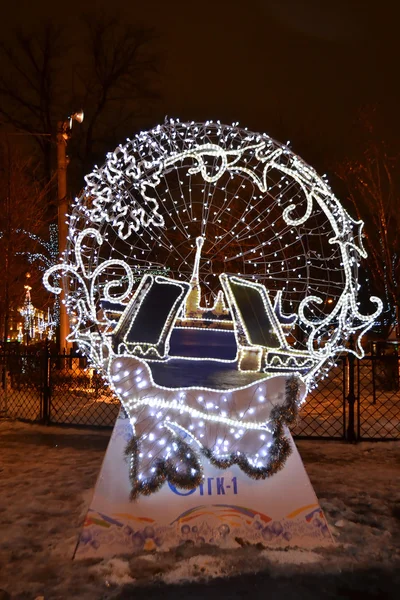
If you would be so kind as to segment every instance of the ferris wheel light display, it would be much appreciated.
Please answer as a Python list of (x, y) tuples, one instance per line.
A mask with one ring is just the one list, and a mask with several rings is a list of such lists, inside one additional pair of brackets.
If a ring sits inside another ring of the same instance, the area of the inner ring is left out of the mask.
[(126, 451), (130, 458), (132, 497), (156, 491), (165, 481), (190, 489), (202, 480), (201, 455), (221, 469), (236, 464), (251, 477), (267, 478), (281, 468), (290, 450), (283, 428), (295, 419), (297, 408), (318, 377), (325, 375), (351, 335), (355, 337), (355, 354), (362, 356), (361, 338), (382, 310), (379, 298), (370, 298), (376, 307), (367, 317), (359, 312), (357, 272), (360, 259), (366, 256), (362, 243), (362, 223), (351, 218), (333, 194), (326, 181), (284, 145), (265, 135), (217, 122), (185, 123), (171, 120), (150, 131), (140, 133), (108, 155), (105, 165), (87, 176), (85, 192), (77, 199), (70, 216), (68, 247), (62, 263), (46, 271), (45, 283), (54, 293), (61, 291), (52, 275), (64, 274), (67, 308), (76, 320), (70, 339), (77, 342), (116, 393), (129, 416), (135, 433)]

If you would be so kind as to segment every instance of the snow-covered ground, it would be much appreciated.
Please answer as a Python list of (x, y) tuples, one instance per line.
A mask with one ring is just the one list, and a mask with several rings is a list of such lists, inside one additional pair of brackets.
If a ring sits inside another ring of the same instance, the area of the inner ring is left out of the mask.
[(246, 547), (235, 550), (183, 547), (166, 554), (150, 554), (140, 557), (122, 556), (106, 560), (93, 559), (82, 561), (71, 560), (109, 437), (109, 432), (44, 427), (3, 420), (0, 424), (0, 599), (28, 600), (42, 597), (46, 600), (82, 600), (144, 598), (280, 598), (291, 599), (350, 598), (367, 600), (397, 598), (400, 591), (400, 442), (350, 444), (328, 441), (299, 441), (298, 446), (308, 472), (337, 543), (334, 548), (305, 551), (300, 549), (274, 550), (263, 547)]

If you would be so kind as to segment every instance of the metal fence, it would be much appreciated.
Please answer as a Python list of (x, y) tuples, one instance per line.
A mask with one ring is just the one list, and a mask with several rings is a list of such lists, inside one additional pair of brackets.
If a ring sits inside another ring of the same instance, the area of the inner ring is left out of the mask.
[(382, 439), (393, 440), (400, 439), (400, 399), (399, 376), (400, 360), (396, 353), (382, 356), (373, 355), (367, 356), (361, 361), (357, 361), (356, 368), (356, 385), (357, 407), (356, 422), (357, 428), (356, 435), (358, 439)]
[[(351, 355), (341, 358), (329, 374), (307, 398), (293, 432), (296, 437), (305, 438), (361, 440), (400, 440), (400, 360), (397, 354), (368, 355), (360, 361)], [(119, 411), (119, 402), (94, 371), (87, 368), (86, 358), (62, 355), (51, 355), (47, 349), (36, 353), (0, 354), (0, 415), (23, 420), (53, 424), (65, 424), (79, 426), (112, 427)]]
[(50, 424), (78, 425), (101, 427), (112, 427), (119, 412), (119, 401), (93, 369), (88, 369), (86, 359), (69, 355), (53, 355), (46, 350), (32, 354), (0, 354), (1, 375), (0, 402), (0, 414), (13, 418)]
[(320, 381), (318, 387), (311, 392), (307, 397), (306, 401), (300, 410), (299, 417), (296, 425), (292, 429), (293, 435), (300, 438), (311, 438), (342, 439), (346, 438), (347, 432), (348, 410), (348, 362), (346, 358), (342, 358), (338, 361), (337, 366), (332, 368), (328, 377)]

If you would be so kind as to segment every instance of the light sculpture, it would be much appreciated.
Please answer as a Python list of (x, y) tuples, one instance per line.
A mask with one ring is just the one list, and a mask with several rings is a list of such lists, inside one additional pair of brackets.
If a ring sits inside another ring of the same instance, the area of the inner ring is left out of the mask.
[(362, 245), (362, 223), (351, 218), (333, 194), (326, 181), (289, 149), (265, 135), (217, 122), (186, 123), (170, 120), (150, 131), (140, 133), (108, 155), (106, 163), (86, 177), (86, 189), (76, 201), (69, 219), (69, 243), (62, 263), (47, 270), (44, 283), (54, 294), (61, 291), (56, 279), (61, 275), (66, 286), (66, 306), (75, 323), (69, 339), (76, 342), (115, 392), (131, 421), (134, 433), (126, 451), (129, 458), (133, 498), (156, 491), (166, 480), (184, 488), (192, 488), (202, 480), (201, 455), (221, 469), (236, 464), (251, 477), (266, 478), (281, 468), (291, 449), (283, 429), (295, 419), (298, 407), (318, 378), (325, 375), (350, 336), (355, 336), (355, 354), (362, 356), (361, 336), (369, 329), (382, 308), (379, 298), (370, 297), (376, 308), (367, 317), (358, 312), (357, 266), (365, 252)]
[[(57, 264), (59, 259), (58, 238), (58, 226), (55, 224), (49, 224), (49, 239), (46, 240), (39, 236), (26, 230), (17, 230), (17, 233), (21, 233), (28, 236), (32, 240), (42, 247), (42, 252), (18, 252), (18, 254), (25, 256), (30, 264), (40, 263), (38, 265), (39, 270), (44, 271)], [(54, 303), (53, 312), (51, 319), (51, 325), (49, 326), (50, 340), (54, 333), (54, 328), (59, 322), (60, 305), (58, 296), (57, 296)], [(50, 324), (50, 314), (48, 314), (48, 321)]]
[(37, 311), (32, 303), (30, 291), (32, 288), (28, 285), (23, 286), (26, 290), (23, 306), (18, 310), (24, 319), (24, 327), (25, 333), (28, 337), (28, 340), (35, 337), (35, 318)]

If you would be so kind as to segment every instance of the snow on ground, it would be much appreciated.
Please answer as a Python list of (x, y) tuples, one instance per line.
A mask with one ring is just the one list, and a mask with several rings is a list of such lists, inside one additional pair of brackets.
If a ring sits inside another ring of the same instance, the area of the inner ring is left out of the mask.
[(367, 600), (397, 598), (400, 590), (400, 442), (350, 444), (328, 441), (299, 441), (298, 446), (337, 543), (334, 548), (309, 551), (298, 549), (279, 550), (262, 547), (246, 547), (233, 550), (181, 547), (170, 553), (150, 554), (139, 557), (121, 556), (106, 560), (90, 559), (79, 561), (71, 560), (83, 520), (108, 442), (109, 432), (39, 426), (4, 420), (0, 424), (0, 599), (31, 600), (42, 597), (46, 600), (89, 600), (159, 598), (259, 598), (312, 599), (341, 597)]

